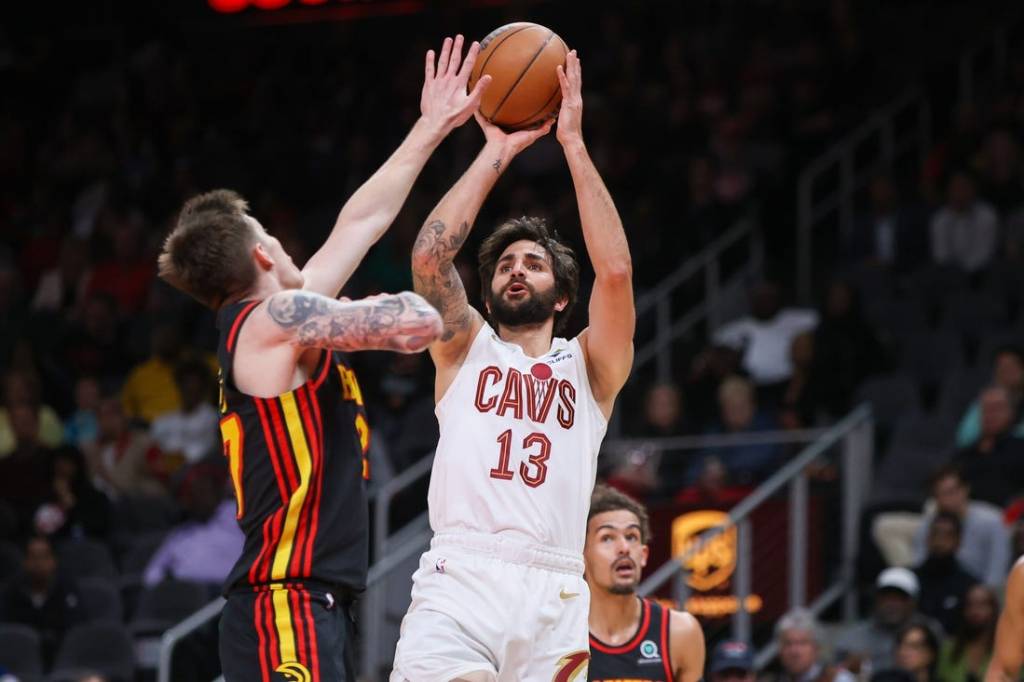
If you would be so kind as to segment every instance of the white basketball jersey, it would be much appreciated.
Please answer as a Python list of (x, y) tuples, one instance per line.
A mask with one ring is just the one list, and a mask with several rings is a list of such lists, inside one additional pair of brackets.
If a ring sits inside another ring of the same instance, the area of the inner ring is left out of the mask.
[(429, 488), (429, 518), (434, 533), (482, 533), (582, 553), (591, 493), (595, 482), (597, 456), (607, 423), (591, 392), (584, 356), (578, 340), (554, 339), (550, 351), (540, 358), (529, 358), (518, 345), (502, 341), (486, 323), (472, 343), (461, 369), (435, 409), (441, 431)]

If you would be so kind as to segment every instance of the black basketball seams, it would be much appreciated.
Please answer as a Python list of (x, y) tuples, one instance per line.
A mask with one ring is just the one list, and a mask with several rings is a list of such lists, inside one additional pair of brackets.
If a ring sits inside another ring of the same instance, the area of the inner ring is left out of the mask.
[(549, 34), (539, 48), (507, 91), (496, 107), (490, 118), (492, 119), (497, 116), (505, 102), (518, 85), (540, 55), (544, 51), (551, 40), (556, 34), (549, 30)]

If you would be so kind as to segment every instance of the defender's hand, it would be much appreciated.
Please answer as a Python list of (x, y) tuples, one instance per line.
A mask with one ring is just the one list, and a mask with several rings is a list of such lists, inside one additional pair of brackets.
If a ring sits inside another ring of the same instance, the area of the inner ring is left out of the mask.
[(478, 107), (483, 92), (491, 80), (490, 76), (481, 77), (471, 93), (466, 93), (467, 83), (480, 49), (477, 41), (472, 43), (464, 61), (462, 57), (463, 35), (457, 35), (454, 40), (446, 37), (435, 63), (435, 52), (428, 49), (425, 62), (425, 79), (421, 97), (421, 109), (422, 117), (440, 137), (445, 136), (453, 129), (465, 123)]

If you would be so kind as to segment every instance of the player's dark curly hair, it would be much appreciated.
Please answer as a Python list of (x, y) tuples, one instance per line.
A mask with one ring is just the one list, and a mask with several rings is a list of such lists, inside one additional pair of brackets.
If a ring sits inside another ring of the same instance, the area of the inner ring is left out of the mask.
[(554, 313), (554, 331), (557, 335), (564, 329), (577, 299), (579, 286), (579, 266), (572, 248), (560, 241), (559, 235), (542, 218), (525, 216), (502, 223), (482, 243), (479, 252), (479, 271), (482, 299), (486, 302), (490, 297), (492, 280), (498, 260), (509, 245), (520, 240), (534, 241), (543, 247), (550, 256), (557, 295), (568, 300), (564, 309)]
[(587, 519), (589, 524), (590, 519), (599, 514), (612, 511), (624, 510), (633, 513), (637, 518), (640, 524), (641, 544), (648, 544), (652, 536), (648, 515), (643, 505), (629, 496), (605, 484), (599, 483), (594, 488), (591, 499), (591, 504)]

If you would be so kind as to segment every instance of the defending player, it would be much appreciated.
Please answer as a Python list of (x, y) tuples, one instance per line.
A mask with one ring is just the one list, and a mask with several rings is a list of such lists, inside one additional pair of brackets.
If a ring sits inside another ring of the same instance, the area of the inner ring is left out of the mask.
[(594, 682), (612, 682), (619, 680), (662, 682), (695, 682), (703, 676), (705, 653), (703, 632), (695, 618), (687, 613), (669, 609), (652, 600), (639, 598), (636, 593), (647, 560), (650, 531), (647, 515), (642, 505), (613, 488), (598, 484), (593, 493), (587, 526), (587, 537), (584, 551), (585, 575), (591, 594), (589, 620), (591, 656), (588, 679)]
[(342, 351), (379, 349), (416, 353), (438, 338), (443, 326), (438, 313), (417, 294), (382, 295), (359, 301), (335, 300), (341, 289), (367, 251), (392, 222), (430, 154), (452, 129), (466, 121), (476, 108), (482, 89), (466, 95), (466, 81), (479, 47), (473, 44), (460, 72), (461, 39), (446, 39), (436, 65), (433, 51), (428, 52), (420, 118), (394, 154), (345, 204), (327, 241), (301, 271), (274, 238), (248, 212), (247, 204), (235, 193), (221, 189), (188, 200), (159, 258), (160, 276), (219, 312), (222, 432), (237, 500), (239, 523), (246, 536), (243, 553), (224, 586), (228, 598), (221, 621), (220, 651), (225, 678), (231, 682), (298, 680), (304, 682), (354, 680), (351, 601), (365, 587), (368, 553), (367, 505), (363, 481), (369, 433), (359, 386)]
[(413, 602), (403, 622), (392, 679), (431, 682), (456, 679), (525, 681), (584, 680), (588, 655), (587, 636), (588, 589), (583, 578), (582, 549), (598, 451), (615, 398), (630, 372), (635, 315), (628, 244), (615, 206), (586, 150), (581, 133), (582, 100), (580, 63), (573, 51), (558, 74), (563, 96), (557, 131), (574, 183), (585, 243), (596, 277), (589, 308), (589, 327), (572, 340), (551, 337), (562, 327), (578, 293), (578, 265), (573, 254), (540, 219), (524, 218), (500, 225), (481, 245), (479, 264), (486, 310), (493, 327), (471, 306), (452, 260), (466, 239), (483, 201), (515, 155), (550, 130), (551, 121), (539, 130), (506, 134), (476, 115), (487, 139), (481, 153), (429, 216), (418, 237), (412, 257), (415, 289), (440, 310), (445, 322), (443, 338), (429, 348), (436, 367), (436, 396), (440, 435), (429, 490), (430, 523), (435, 536), (414, 577)]
[(998, 622), (994, 651), (985, 676), (985, 682), (1013, 682), (1020, 679), (1021, 668), (1024, 663), (1024, 557), (1020, 557), (1010, 572), (1007, 582), (1004, 606)]

